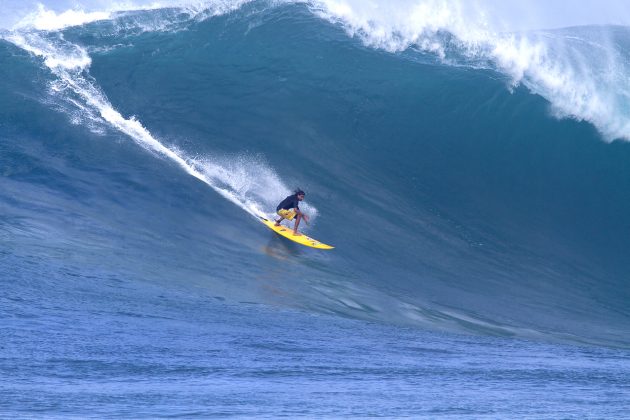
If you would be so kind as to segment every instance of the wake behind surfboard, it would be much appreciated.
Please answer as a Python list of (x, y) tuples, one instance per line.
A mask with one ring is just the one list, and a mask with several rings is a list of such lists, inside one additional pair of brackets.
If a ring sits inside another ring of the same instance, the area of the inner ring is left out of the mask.
[(298, 236), (293, 235), (293, 230), (284, 226), (276, 226), (274, 222), (262, 217), (259, 218), (265, 225), (278, 234), (288, 239), (298, 243), (305, 246), (320, 249), (333, 249), (334, 247), (320, 242), (308, 236), (303, 234)]

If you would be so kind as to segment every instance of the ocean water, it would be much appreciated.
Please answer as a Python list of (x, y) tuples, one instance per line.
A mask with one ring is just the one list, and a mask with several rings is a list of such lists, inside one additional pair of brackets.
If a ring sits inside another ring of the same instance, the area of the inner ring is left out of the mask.
[[(0, 256), (0, 416), (9, 418), (162, 417), (317, 417), (630, 418), (630, 197), (630, 30), (621, 8), (613, 19), (586, 1), (575, 17), (568, 12), (553, 26), (554, 6), (530, 3), (531, 23), (510, 20), (509, 7), (442, 1), (226, 1), (142, 3), (3, 1), (0, 28)], [(313, 217), (305, 232), (337, 248), (328, 252), (305, 248), (274, 235), (256, 217), (272, 215), (278, 202), (298, 186), (307, 192), (304, 209)]]

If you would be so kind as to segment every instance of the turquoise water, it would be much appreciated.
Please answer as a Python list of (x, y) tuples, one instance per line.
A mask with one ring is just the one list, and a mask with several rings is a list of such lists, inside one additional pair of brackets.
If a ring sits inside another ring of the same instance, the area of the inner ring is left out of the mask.
[[(169, 9), (115, 13), (80, 25), (56, 28), (18, 27), (0, 32), (0, 142), (2, 165), (0, 196), (2, 250), (0, 308), (2, 323), (0, 413), (6, 416), (84, 417), (227, 416), (324, 416), (623, 417), (628, 410), (629, 248), (630, 153), (623, 121), (627, 112), (624, 78), (629, 33), (625, 27), (582, 27), (519, 35), (548, 48), (544, 59), (533, 60), (521, 76), (496, 48), (503, 40), (490, 39), (474, 50), (453, 26), (426, 36), (442, 50), (408, 41), (403, 27), (389, 44), (355, 22), (333, 17), (323, 5), (255, 2), (229, 8)], [(336, 247), (331, 253), (307, 249), (275, 236), (257, 221), (298, 185), (307, 192), (305, 210), (314, 218), (306, 233)], [(602, 57), (614, 57), (615, 71), (606, 75)]]

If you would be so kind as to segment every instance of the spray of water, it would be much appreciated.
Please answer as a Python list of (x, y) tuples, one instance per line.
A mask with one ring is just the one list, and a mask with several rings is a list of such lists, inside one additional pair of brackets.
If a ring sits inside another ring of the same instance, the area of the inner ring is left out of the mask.
[[(102, 125), (112, 128), (126, 135), (137, 144), (152, 153), (174, 163), (191, 176), (205, 183), (223, 197), (253, 216), (269, 217), (269, 212), (284, 195), (289, 193), (289, 188), (285, 186), (275, 172), (259, 157), (238, 156), (229, 158), (207, 157), (190, 157), (184, 152), (173, 146), (168, 146), (157, 138), (135, 117), (126, 118), (114, 108), (89, 72), (91, 60), (86, 50), (80, 46), (66, 41), (61, 37), (38, 31), (14, 31), (3, 36), (4, 39), (40, 58), (55, 77), (50, 86), (50, 93), (70, 105), (73, 110), (72, 119), (89, 121), (97, 133), (102, 131)], [(309, 209), (314, 216), (317, 212), (312, 205)]]

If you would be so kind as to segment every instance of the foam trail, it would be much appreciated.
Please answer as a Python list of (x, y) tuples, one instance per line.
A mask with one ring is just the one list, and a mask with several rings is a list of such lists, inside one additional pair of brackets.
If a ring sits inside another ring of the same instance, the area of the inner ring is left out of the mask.
[[(56, 43), (36, 33), (23, 34), (11, 33), (3, 38), (36, 56), (43, 58), (45, 64), (58, 79), (51, 88), (56, 93), (70, 92), (80, 100), (79, 107), (85, 112), (95, 114), (88, 116), (93, 120), (99, 117), (117, 130), (127, 135), (142, 147), (174, 162), (187, 173), (205, 183), (222, 196), (254, 217), (266, 215), (257, 202), (246, 197), (245, 193), (220, 187), (216, 181), (234, 185), (230, 178), (230, 171), (209, 161), (200, 161), (186, 158), (184, 154), (174, 148), (167, 147), (158, 140), (135, 118), (124, 118), (109, 102), (105, 95), (91, 79), (87, 71), (91, 61), (86, 51), (79, 46), (57, 39)], [(287, 191), (285, 187), (276, 185), (275, 197)], [(67, 97), (67, 100), (76, 104), (76, 98)]]

